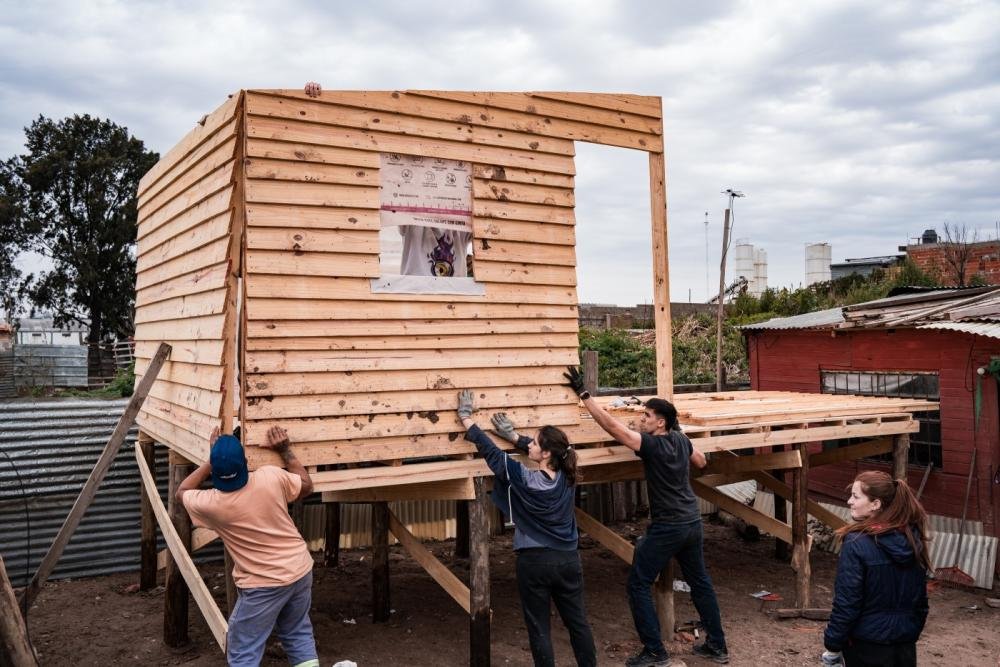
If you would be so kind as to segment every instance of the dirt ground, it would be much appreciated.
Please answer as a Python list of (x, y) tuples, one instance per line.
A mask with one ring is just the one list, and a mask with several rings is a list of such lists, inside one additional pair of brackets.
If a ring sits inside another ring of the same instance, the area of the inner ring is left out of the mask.
[[(373, 665), (462, 665), (468, 662), (468, 617), (398, 545), (391, 549), (391, 589), (393, 613), (388, 624), (372, 625), (369, 553), (365, 550), (344, 551), (339, 568), (316, 567), (312, 615), (322, 667), (348, 658), (362, 667)], [(192, 602), (191, 644), (183, 650), (172, 650), (162, 644), (162, 588), (147, 593), (129, 592), (137, 574), (48, 583), (29, 612), (30, 633), (43, 665), (224, 665), (224, 658)], [(818, 665), (824, 622), (776, 619), (773, 608), (791, 605), (795, 585), (790, 567), (773, 559), (773, 539), (745, 544), (731, 528), (706, 522), (706, 559), (719, 597), (733, 665)], [(918, 647), (920, 665), (997, 666), (1000, 653), (1000, 610), (984, 605), (985, 591), (968, 592), (942, 587), (931, 591), (929, 620)], [(639, 646), (625, 599), (626, 565), (585, 536), (580, 543), (587, 589), (587, 604), (601, 665), (619, 665)], [(491, 547), (492, 597), (492, 657), (495, 665), (532, 665), (517, 597), (510, 534), (494, 539)], [(818, 551), (812, 556), (813, 606), (830, 606), (836, 556)], [(574, 664), (566, 633), (555, 616), (553, 624), (558, 665)], [(436, 555), (464, 579), (468, 564), (452, 558), (451, 542), (430, 545)], [(691, 666), (714, 664), (692, 655), (690, 642), (678, 641), (668, 646), (672, 654)], [(202, 569), (218, 601), (224, 604), (224, 585), (220, 565)], [(676, 595), (678, 622), (697, 618), (688, 595)], [(762, 588), (782, 595), (784, 601), (762, 603), (750, 595)], [(644, 524), (626, 524), (617, 529), (629, 539), (641, 534)], [(264, 665), (285, 665), (279, 649), (271, 647)]]

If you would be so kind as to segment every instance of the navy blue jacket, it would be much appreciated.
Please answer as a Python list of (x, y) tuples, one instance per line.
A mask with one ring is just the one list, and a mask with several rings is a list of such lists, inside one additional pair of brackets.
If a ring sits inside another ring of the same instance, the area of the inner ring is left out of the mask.
[[(574, 508), (575, 495), (574, 490), (565, 480), (565, 475), (560, 473), (557, 478), (560, 482), (547, 491), (529, 487), (528, 480), (531, 474), (545, 474), (529, 470), (498, 448), (488, 435), (474, 424), (467, 432), (466, 439), (474, 443), (495, 477), (492, 500), (516, 527), (535, 542), (546, 547), (562, 551), (573, 551), (577, 549), (578, 537)], [(532, 439), (523, 436), (517, 447), (525, 451)]]
[[(844, 539), (837, 568), (832, 613), (824, 635), (824, 646), (831, 651), (841, 651), (851, 638), (882, 644), (910, 643), (919, 639), (929, 610), (926, 589), (926, 573), (902, 531), (893, 531), (877, 536), (856, 532), (848, 533)], [(923, 548), (916, 527), (911, 527), (918, 549)]]

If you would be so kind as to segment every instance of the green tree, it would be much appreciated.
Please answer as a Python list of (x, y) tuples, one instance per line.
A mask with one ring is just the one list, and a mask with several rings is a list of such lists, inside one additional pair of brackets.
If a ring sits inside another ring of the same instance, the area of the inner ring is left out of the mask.
[(96, 353), (96, 343), (131, 334), (135, 278), (134, 242), (136, 237), (137, 193), (139, 178), (157, 162), (159, 155), (146, 149), (142, 141), (131, 136), (127, 129), (105, 119), (76, 115), (57, 122), (41, 116), (25, 129), (27, 153), (12, 157), (4, 164), (8, 182), (2, 184), (12, 226), (28, 241), (28, 247), (52, 260), (53, 269), (39, 276), (29, 292), (34, 303), (53, 312), (57, 325), (75, 322), (89, 326), (92, 362)]
[(21, 311), (32, 276), (23, 276), (14, 263), (16, 258), (26, 246), (25, 232), (16, 222), (20, 217), (22, 198), (19, 181), (14, 175), (8, 163), (0, 161), (0, 318), (12, 324)]

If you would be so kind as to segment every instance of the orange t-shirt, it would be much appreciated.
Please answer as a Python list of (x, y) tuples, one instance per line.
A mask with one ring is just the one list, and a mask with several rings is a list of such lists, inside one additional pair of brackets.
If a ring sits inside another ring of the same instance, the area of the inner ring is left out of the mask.
[(263, 466), (250, 474), (247, 484), (237, 491), (225, 493), (215, 489), (186, 491), (183, 495), (183, 503), (195, 526), (208, 528), (217, 532), (234, 560), (233, 577), (236, 585), (241, 588), (272, 587), (290, 584), (304, 576), (313, 568), (313, 560), (304, 541), (288, 513), (287, 506), (300, 492), (302, 481), (300, 477), (275, 466)]

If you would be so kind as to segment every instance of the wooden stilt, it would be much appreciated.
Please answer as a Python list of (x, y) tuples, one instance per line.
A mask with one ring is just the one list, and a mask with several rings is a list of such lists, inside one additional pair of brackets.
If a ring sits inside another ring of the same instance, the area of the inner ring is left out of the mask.
[(305, 530), (305, 513), (304, 502), (301, 500), (297, 500), (290, 505), (289, 512), (293, 522), (300, 534), (304, 536)]
[(909, 434), (899, 434), (894, 437), (893, 444), (893, 479), (907, 480), (908, 455), (910, 443), (910, 438)]
[(467, 559), (470, 555), (470, 534), (469, 511), (469, 501), (458, 500), (456, 503), (456, 536), (454, 552), (454, 558)]
[(485, 487), (485, 481), (481, 476), (474, 479), (475, 499), (469, 506), (470, 524), (470, 594), (471, 600), (470, 623), (470, 666), (475, 667), (488, 667), (490, 663), (491, 612), (490, 607), (488, 496)]
[(234, 562), (228, 549), (224, 549), (224, 574), (226, 590), (227, 618), (232, 614), (238, 597), (238, 593), (233, 576), (233, 572)]
[(387, 502), (372, 503), (372, 546), (373, 550), (372, 563), (373, 603), (373, 622), (379, 623), (388, 621), (390, 616), (389, 555), (389, 511)]
[[(164, 609), (164, 642), (171, 647), (183, 646), (189, 642), (188, 628), (189, 590), (180, 568), (168, 551), (165, 580)], [(186, 552), (190, 554), (192, 528), (190, 518), (183, 506), (175, 500), (175, 494), (180, 484), (193, 470), (193, 465), (171, 452), (170, 457), (168, 483), (168, 514)]]
[[(775, 493), (774, 495), (774, 518), (783, 523), (787, 523), (787, 509), (786, 502)], [(790, 556), (787, 543), (782, 540), (778, 539), (775, 542), (775, 559), (783, 561), (788, 561)], [(785, 473), (780, 470), (776, 470), (771, 473), (780, 483), (785, 483)], [(785, 448), (781, 445), (772, 447), (772, 452), (783, 452)]]
[(340, 536), (341, 528), (341, 504), (338, 502), (325, 503), (325, 530), (324, 563), (324, 567), (339, 567)]
[[(157, 524), (152, 505), (148, 496), (140, 491), (141, 519), (140, 557), (140, 577), (139, 586), (141, 591), (149, 591), (156, 587), (157, 577)], [(155, 443), (152, 437), (140, 430), (136, 443), (155, 480)]]
[(664, 642), (673, 641), (676, 624), (673, 583), (675, 575), (673, 558), (661, 572), (654, 586), (654, 600), (656, 604), (657, 615), (661, 630), (661, 635)]
[(16, 667), (37, 667), (37, 661), (31, 645), (28, 639), (26, 626), (21, 614), (16, 611), (18, 604), (5, 569), (2, 555), (0, 555), (0, 609), (4, 610), (0, 615), (0, 664)]
[(811, 569), (809, 555), (809, 538), (807, 524), (808, 473), (809, 461), (807, 443), (801, 443), (796, 445), (802, 455), (802, 467), (793, 469), (792, 497), (792, 566), (796, 574), (795, 583), (795, 607), (800, 609), (810, 607), (810, 581)]

